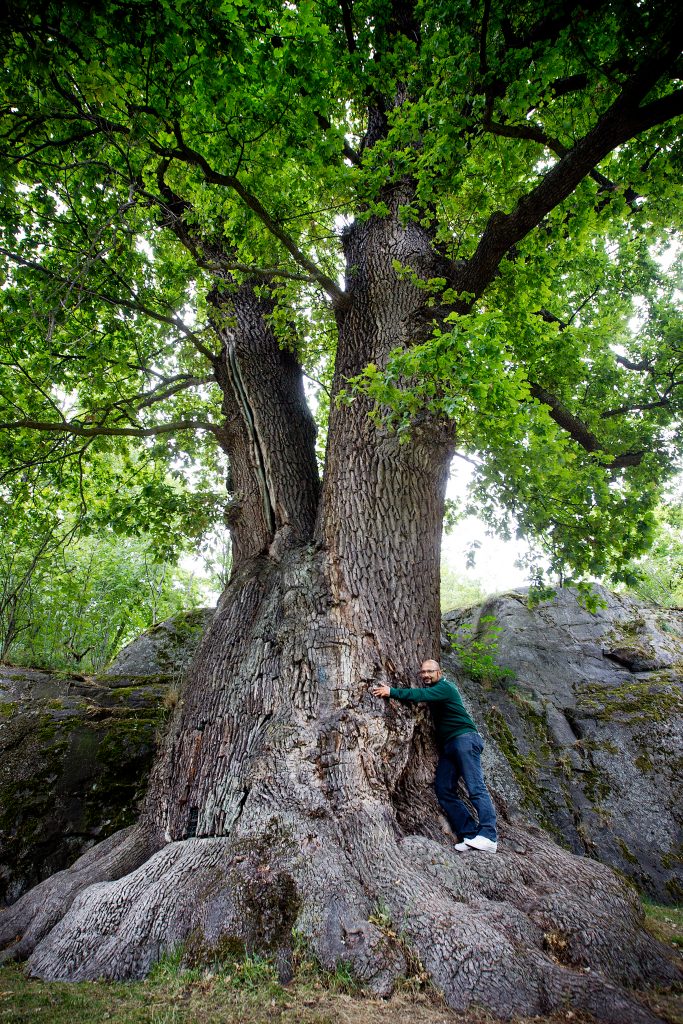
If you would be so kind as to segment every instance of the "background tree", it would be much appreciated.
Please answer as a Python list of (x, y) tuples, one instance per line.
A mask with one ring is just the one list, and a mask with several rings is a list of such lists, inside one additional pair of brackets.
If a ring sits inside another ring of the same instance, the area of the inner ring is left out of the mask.
[[(445, 485), (454, 448), (479, 459), (476, 492), (490, 520), (504, 528), (512, 512), (525, 532), (544, 534), (554, 570), (605, 573), (648, 546), (658, 489), (676, 457), (680, 331), (673, 284), (655, 258), (671, 244), (680, 194), (671, 186), (681, 160), (675, 118), (683, 111), (677, 19), (669, 3), (529, 4), (356, 1), (322, 6), (241, 1), (238, 5), (103, 3), (93, 10), (50, 2), (29, 13), (14, 5), (4, 37), (2, 156), (5, 273), (2, 444), (15, 481), (39, 472), (63, 486), (104, 449), (125, 458), (124, 440), (182, 467), (209, 441), (227, 454), (232, 576), (188, 678), (138, 826), (112, 837), (5, 914), (2, 934), (40, 977), (137, 976), (163, 951), (191, 938), (209, 948), (227, 934), (275, 954), (286, 974), (293, 926), (305, 934), (324, 963), (347, 960), (362, 980), (384, 993), (407, 967), (402, 949), (372, 919), (380, 900), (454, 1007), (476, 1002), (502, 1013), (536, 1012), (571, 1002), (611, 1021), (653, 1019), (614, 985), (672, 976), (660, 951), (639, 931), (633, 902), (613, 875), (503, 821), (502, 856), (459, 859), (440, 824), (429, 786), (430, 746), (418, 717), (372, 700), (370, 684), (410, 679), (418, 659), (439, 654), (438, 565)], [(320, 481), (313, 419), (304, 398), (303, 373), (320, 381), (326, 420), (324, 474)], [(550, 954), (543, 935), (562, 936), (563, 964)]]
[(656, 510), (657, 522), (653, 545), (646, 555), (633, 561), (630, 566), (633, 577), (630, 583), (629, 590), (642, 600), (652, 601), (662, 606), (679, 608), (683, 606), (683, 508), (679, 499), (665, 502)]
[(440, 607), (442, 613), (455, 608), (471, 606), (481, 602), (486, 596), (486, 591), (479, 580), (468, 578), (457, 573), (442, 561), (440, 572)]
[(3, 659), (18, 665), (89, 673), (102, 671), (122, 647), (157, 622), (203, 603), (199, 578), (169, 561), (158, 561), (148, 543), (134, 538), (90, 537), (53, 547), (41, 536), (24, 546), (16, 543), (15, 531), (9, 539), (4, 534), (0, 543), (0, 585), (3, 589), (3, 600), (0, 606), (0, 635), (3, 641)]
[[(100, 671), (120, 648), (156, 621), (207, 600), (197, 577), (179, 567), (179, 557), (189, 549), (202, 552), (207, 545), (218, 546), (218, 563), (230, 557), (224, 548), (224, 500), (220, 494), (220, 481), (209, 466), (196, 466), (193, 480), (184, 480), (182, 471), (147, 453), (122, 458), (105, 450), (89, 457), (86, 474), (83, 461), (72, 474), (62, 464), (23, 466), (18, 474), (11, 464), (4, 472), (4, 494), (0, 493), (0, 659), (47, 668)], [(57, 487), (52, 474), (55, 466), (60, 474)], [(220, 545), (214, 531), (221, 525)], [(207, 562), (216, 560), (207, 550)]]

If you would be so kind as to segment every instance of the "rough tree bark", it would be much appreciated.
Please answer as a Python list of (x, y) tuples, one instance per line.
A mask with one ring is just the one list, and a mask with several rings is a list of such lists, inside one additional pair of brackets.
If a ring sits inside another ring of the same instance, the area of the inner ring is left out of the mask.
[[(637, 899), (607, 867), (568, 855), (537, 830), (502, 820), (498, 855), (458, 855), (428, 785), (434, 752), (419, 715), (369, 696), (370, 684), (410, 679), (420, 659), (438, 654), (438, 564), (443, 498), (453, 439), (443, 423), (425, 418), (405, 445), (368, 417), (365, 402), (333, 406), (324, 484), (320, 496), (312, 426), (295, 357), (280, 348), (267, 323), (268, 305), (246, 286), (214, 301), (232, 303), (234, 318), (215, 372), (225, 394), (224, 443), (232, 465), (234, 573), (188, 675), (138, 825), (105, 841), (65, 871), (38, 885), (0, 918), (7, 957), (28, 958), (28, 972), (44, 979), (140, 978), (163, 953), (186, 943), (209, 952), (229, 937), (275, 957), (287, 975), (294, 929), (303, 934), (326, 966), (346, 960), (364, 983), (384, 995), (408, 968), (407, 947), (415, 952), (453, 1007), (481, 1004), (501, 1015), (540, 1013), (568, 1003), (611, 1022), (656, 1020), (624, 987), (671, 980), (675, 974), (663, 951), (642, 929)], [(432, 241), (419, 226), (399, 224), (396, 195), (391, 216), (359, 223), (346, 233), (347, 303), (338, 311), (339, 339), (335, 391), (371, 360), (382, 366), (391, 348), (420, 336), (425, 295), (393, 272), (392, 258), (409, 264), (425, 277), (438, 271)]]

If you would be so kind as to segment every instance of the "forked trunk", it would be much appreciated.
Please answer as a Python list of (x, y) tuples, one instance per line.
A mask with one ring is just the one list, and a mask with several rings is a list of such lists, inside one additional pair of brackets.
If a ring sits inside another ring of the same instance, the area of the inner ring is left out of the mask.
[[(369, 419), (363, 402), (333, 407), (324, 488), (319, 503), (312, 435), (295, 359), (278, 348), (254, 295), (245, 289), (234, 297), (238, 329), (226, 338), (225, 360), (218, 372), (225, 394), (226, 442), (233, 465), (236, 570), (191, 668), (138, 826), (91, 851), (71, 869), (38, 886), (5, 914), (1, 929), (13, 955), (28, 956), (30, 973), (45, 978), (141, 977), (161, 954), (184, 943), (208, 952), (233, 939), (274, 956), (286, 976), (294, 929), (306, 937), (325, 966), (344, 961), (374, 990), (385, 994), (418, 957), (454, 1008), (480, 1004), (502, 1015), (540, 1013), (570, 1003), (608, 1021), (652, 1021), (656, 1018), (618, 986), (670, 980), (674, 972), (658, 946), (641, 930), (637, 901), (609, 869), (563, 852), (541, 833), (502, 820), (500, 853), (458, 855), (428, 785), (433, 750), (419, 715), (370, 696), (370, 683), (409, 681), (422, 658), (438, 655), (438, 556), (444, 493), (452, 442), (444, 424), (425, 418), (405, 445)], [(359, 224), (346, 238), (349, 304), (339, 315), (340, 343), (335, 390), (372, 359), (382, 365), (392, 347), (415, 340), (424, 326), (424, 294), (394, 274), (391, 259), (399, 259), (430, 275), (430, 243), (419, 228), (389, 218)]]

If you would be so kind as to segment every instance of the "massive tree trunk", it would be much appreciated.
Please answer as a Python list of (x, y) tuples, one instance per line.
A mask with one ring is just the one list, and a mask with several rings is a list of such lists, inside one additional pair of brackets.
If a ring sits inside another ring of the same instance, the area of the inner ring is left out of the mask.
[[(418, 957), (453, 1007), (483, 1005), (502, 1015), (545, 1012), (568, 1003), (612, 1022), (656, 1020), (621, 987), (674, 977), (662, 950), (641, 929), (637, 900), (608, 868), (562, 851), (538, 830), (502, 820), (499, 854), (458, 854), (430, 790), (434, 751), (421, 716), (370, 696), (371, 683), (410, 681), (421, 659), (438, 655), (438, 562), (443, 499), (453, 439), (444, 423), (424, 417), (406, 445), (369, 417), (365, 401), (333, 406), (325, 478), (319, 497), (313, 430), (295, 357), (279, 347), (267, 323), (267, 304), (245, 286), (230, 296), (235, 316), (215, 371), (225, 393), (225, 444), (232, 466), (235, 572), (190, 670), (138, 825), (89, 851), (72, 868), (40, 884), (4, 915), (1, 932), (12, 956), (27, 957), (30, 974), (47, 979), (140, 978), (163, 953), (185, 943), (210, 952), (229, 937), (275, 957), (286, 976), (294, 928), (306, 937), (325, 966), (347, 961), (364, 984), (384, 994)], [(361, 222), (346, 234), (348, 303), (340, 311), (335, 392), (370, 360), (382, 365), (392, 347), (413, 341), (424, 329), (424, 294), (391, 268), (395, 258), (429, 277), (436, 257), (427, 234), (395, 216)]]

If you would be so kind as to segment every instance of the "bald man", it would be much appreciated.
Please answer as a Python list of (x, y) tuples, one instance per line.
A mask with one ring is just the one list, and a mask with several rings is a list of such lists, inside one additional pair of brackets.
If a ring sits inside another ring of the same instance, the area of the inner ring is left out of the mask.
[[(428, 702), (435, 729), (439, 754), (434, 786), (438, 800), (458, 840), (455, 849), (461, 852), (476, 850), (492, 853), (497, 852), (496, 815), (489, 793), (484, 782), (481, 764), (481, 754), (484, 744), (474, 722), (464, 707), (460, 693), (454, 683), (444, 677), (437, 661), (427, 660), (421, 664), (420, 675), (423, 686), (414, 688), (398, 688), (381, 685), (373, 688), (372, 692), (375, 697), (393, 698), (403, 702)], [(458, 780), (461, 775), (464, 780), (471, 802), (477, 812), (478, 824), (463, 800), (458, 797)]]

